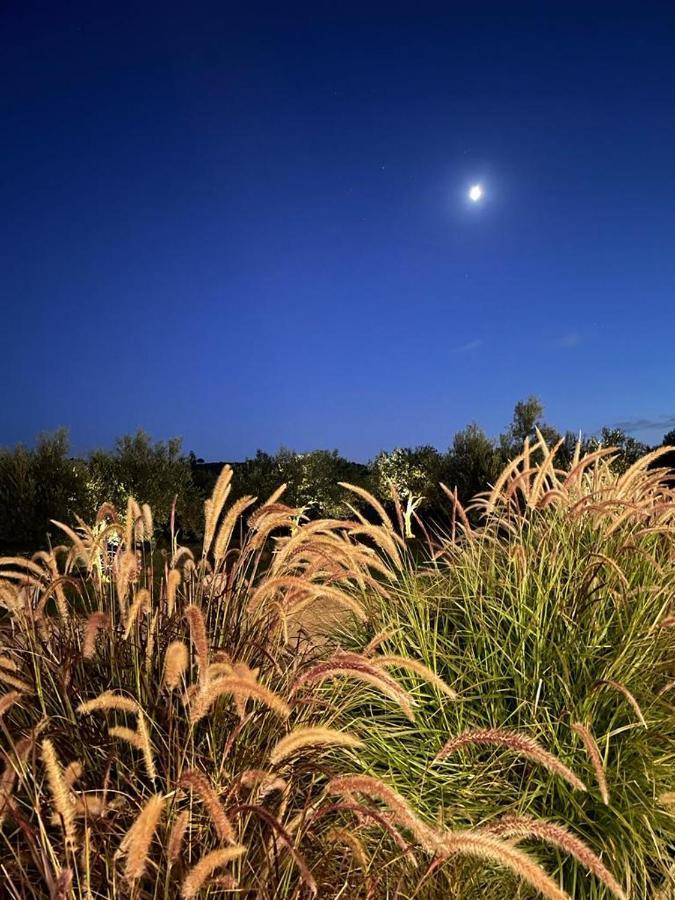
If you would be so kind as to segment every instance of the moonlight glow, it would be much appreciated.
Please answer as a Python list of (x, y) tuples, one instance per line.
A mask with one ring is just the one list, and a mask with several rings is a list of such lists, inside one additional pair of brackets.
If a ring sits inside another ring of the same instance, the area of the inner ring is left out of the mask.
[(477, 183), (471, 186), (468, 193), (469, 199), (474, 203), (478, 203), (483, 197), (483, 189), (482, 185)]

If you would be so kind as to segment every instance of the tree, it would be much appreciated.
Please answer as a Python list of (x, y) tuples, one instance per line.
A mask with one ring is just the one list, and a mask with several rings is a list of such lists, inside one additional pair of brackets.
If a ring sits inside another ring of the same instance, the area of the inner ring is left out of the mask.
[(588, 444), (588, 451), (603, 448), (615, 448), (619, 451), (612, 463), (612, 469), (618, 473), (623, 473), (634, 463), (647, 453), (650, 449), (648, 445), (627, 434), (621, 427), (603, 427), (598, 438), (592, 438)]
[(455, 436), (447, 458), (447, 486), (458, 491), (460, 501), (464, 504), (468, 503), (475, 495), (486, 490), (496, 480), (501, 468), (501, 459), (499, 451), (495, 444), (476, 423), (471, 423), (463, 430), (458, 432)]
[(305, 507), (310, 515), (336, 517), (343, 517), (349, 514), (349, 505), (353, 498), (340, 486), (339, 482), (363, 483), (364, 469), (341, 456), (337, 450), (317, 450), (304, 453), (280, 453), (278, 459), (283, 478), (288, 484), (288, 497), (295, 505)]
[(661, 446), (666, 447), (672, 447), (672, 450), (655, 460), (654, 466), (661, 467), (665, 467), (672, 470), (669, 479), (671, 485), (675, 484), (675, 430), (672, 430), (664, 435)]
[(307, 515), (339, 517), (349, 514), (348, 502), (353, 500), (339, 484), (340, 480), (366, 486), (368, 471), (365, 466), (351, 462), (340, 455), (337, 450), (320, 450), (298, 453), (283, 447), (274, 456), (259, 449), (253, 458), (234, 464), (233, 498), (248, 494), (255, 496), (261, 501), (265, 500), (282, 484), (288, 484), (281, 501), (295, 507), (304, 507)]
[(543, 404), (536, 396), (532, 395), (526, 400), (517, 402), (515, 406), (512, 421), (506, 430), (500, 437), (500, 446), (503, 462), (506, 463), (522, 452), (525, 439), (529, 438), (531, 443), (536, 437), (536, 430), (538, 429), (549, 446), (555, 445), (560, 439), (560, 435), (556, 429), (542, 421), (544, 410)]
[(57, 534), (57, 528), (50, 523), (54, 519), (72, 525), (75, 515), (82, 512), (85, 504), (87, 479), (86, 466), (82, 461), (70, 458), (68, 433), (62, 429), (53, 434), (40, 436), (34, 450), (21, 445), (0, 451), (0, 541), (3, 545), (25, 550), (44, 546), (48, 533)]
[(181, 454), (181, 438), (173, 438), (165, 442), (152, 440), (144, 431), (140, 430), (134, 435), (124, 436), (117, 441), (113, 452), (97, 451), (91, 454), (88, 462), (90, 503), (90, 513), (106, 500), (123, 510), (129, 496), (134, 496), (139, 503), (148, 503), (152, 509), (155, 525), (164, 528), (168, 526), (174, 499), (177, 498), (177, 516), (183, 527), (191, 530), (199, 526), (201, 519), (200, 503), (192, 477), (192, 471), (189, 458)]
[[(234, 470), (233, 485), (233, 497), (237, 498), (244, 495), (251, 495), (256, 497), (263, 503), (284, 481), (283, 472), (276, 455), (272, 455), (259, 449), (254, 457), (233, 465)], [(287, 497), (282, 500), (286, 502)]]
[(391, 484), (395, 486), (401, 500), (405, 503), (409, 500), (422, 498), (421, 507), (427, 509), (438, 500), (438, 484), (441, 479), (443, 459), (435, 447), (424, 445), (414, 448), (397, 448), (390, 452), (380, 452), (371, 465), (374, 491), (384, 501), (391, 500)]

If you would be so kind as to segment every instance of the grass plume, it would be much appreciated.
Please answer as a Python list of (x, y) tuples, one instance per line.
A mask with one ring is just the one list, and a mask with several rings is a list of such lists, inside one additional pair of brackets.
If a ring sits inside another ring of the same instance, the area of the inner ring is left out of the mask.
[(177, 862), (180, 856), (184, 841), (185, 836), (189, 823), (190, 815), (188, 810), (183, 810), (178, 815), (170, 831), (167, 846), (167, 855), (170, 863), (173, 864)]
[(92, 613), (87, 617), (84, 632), (82, 648), (82, 654), (85, 659), (92, 659), (95, 653), (97, 638), (102, 631), (109, 631), (111, 626), (109, 614), (99, 611)]
[(345, 732), (327, 728), (317, 727), (301, 727), (293, 731), (277, 742), (270, 754), (270, 761), (272, 765), (277, 765), (288, 757), (309, 746), (356, 748), (362, 746), (362, 741), (358, 738)]
[(171, 691), (175, 690), (179, 685), (187, 670), (189, 665), (189, 654), (188, 649), (184, 642), (177, 640), (170, 643), (167, 648), (165, 654), (165, 658), (164, 681), (167, 688)]
[(590, 730), (583, 723), (576, 722), (571, 725), (572, 729), (581, 739), (594, 769), (599, 790), (604, 804), (609, 805), (609, 790), (602, 760), (596, 740)]
[(78, 706), (77, 711), (80, 715), (87, 715), (93, 712), (102, 710), (104, 711), (115, 710), (138, 714), (140, 710), (138, 703), (130, 697), (124, 696), (111, 691), (106, 691), (98, 696), (88, 701), (84, 701)]
[(486, 828), (486, 832), (502, 837), (523, 839), (538, 838), (559, 848), (575, 858), (589, 871), (594, 875), (620, 900), (627, 900), (627, 895), (608, 869), (587, 845), (563, 826), (557, 823), (538, 820), (528, 816), (506, 816)]
[(196, 793), (204, 805), (210, 816), (220, 840), (231, 844), (235, 843), (235, 835), (233, 827), (227, 816), (219, 798), (209, 780), (204, 774), (191, 769), (181, 776), (181, 787), (188, 787)]
[(564, 779), (576, 789), (582, 791), (588, 790), (585, 785), (578, 776), (555, 756), (546, 750), (533, 739), (528, 736), (505, 729), (471, 729), (445, 743), (436, 756), (433, 762), (438, 763), (454, 752), (469, 746), (495, 746), (504, 748), (523, 756), (541, 765), (554, 774)]
[(53, 744), (49, 737), (42, 740), (42, 757), (48, 781), (54, 812), (62, 824), (67, 846), (72, 850), (76, 845), (76, 831), (74, 809), (74, 804)]
[(120, 854), (126, 856), (124, 873), (127, 881), (134, 882), (142, 877), (146, 869), (149, 858), (150, 846), (154, 837), (165, 805), (165, 801), (163, 795), (155, 794), (148, 799), (142, 808), (138, 816), (120, 844)]
[(182, 885), (182, 894), (183, 900), (191, 900), (196, 897), (207, 879), (218, 869), (236, 860), (246, 852), (246, 848), (240, 845), (231, 847), (213, 850), (202, 857), (189, 871)]
[(466, 855), (490, 863), (504, 866), (537, 891), (540, 895), (548, 900), (570, 900), (569, 895), (558, 887), (553, 880), (539, 864), (523, 851), (493, 836), (480, 832), (463, 831), (465, 832), (451, 832), (445, 835), (441, 843), (441, 852), (445, 854), (457, 854)]
[(387, 808), (397, 823), (412, 833), (419, 844), (429, 852), (435, 852), (437, 845), (437, 838), (433, 830), (422, 821), (408, 802), (394, 789), (379, 779), (365, 775), (346, 775), (332, 779), (327, 788), (330, 793), (341, 795), (362, 794), (369, 798), (382, 802)]
[(373, 656), (372, 662), (375, 667), (380, 668), (394, 667), (404, 669), (413, 672), (435, 687), (443, 694), (452, 699), (457, 699), (458, 695), (456, 691), (452, 688), (441, 678), (427, 666), (417, 660), (398, 655)]

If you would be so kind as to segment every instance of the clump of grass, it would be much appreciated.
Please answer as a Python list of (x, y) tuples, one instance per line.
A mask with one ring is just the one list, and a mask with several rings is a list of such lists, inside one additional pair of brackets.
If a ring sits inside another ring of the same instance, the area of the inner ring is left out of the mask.
[[(360, 739), (335, 726), (344, 709), (378, 701), (399, 721), (411, 707), (406, 691), (388, 674), (360, 661), (383, 692), (375, 695), (359, 681), (346, 686), (341, 706), (327, 704), (318, 674), (340, 656), (334, 642), (314, 643), (305, 635), (302, 617), (316, 600), (327, 601), (362, 620), (366, 594), (385, 595), (397, 576), (377, 546), (397, 544), (383, 526), (373, 525), (367, 541), (355, 534), (361, 523), (338, 520), (308, 522), (301, 511), (283, 505), (280, 491), (251, 513), (252, 497), (227, 507), (232, 472), (225, 468), (206, 507), (206, 538), (200, 557), (173, 536), (163, 567), (157, 565), (150, 510), (129, 500), (125, 517), (106, 504), (93, 526), (64, 527), (65, 543), (30, 559), (0, 559), (0, 586), (7, 620), (0, 643), (1, 727), (0, 816), (2, 820), (3, 872), (19, 897), (36, 890), (46, 895), (68, 884), (69, 896), (193, 897), (213, 887), (238, 888), (257, 897), (297, 896), (299, 890), (318, 891), (318, 872), (339, 886), (354, 877), (344, 860), (322, 870), (331, 828), (344, 826), (347, 814), (335, 809), (326, 786), (361, 746)], [(399, 865), (395, 844), (383, 842), (382, 857), (394, 868)], [(311, 814), (321, 808), (329, 811), (307, 827)], [(234, 527), (248, 511), (249, 527)], [(356, 667), (358, 655), (340, 657)], [(357, 890), (368, 881), (362, 872)]]
[[(658, 469), (658, 451), (618, 476), (611, 470), (611, 450), (575, 458), (567, 469), (558, 466), (555, 452), (540, 436), (502, 474), (491, 491), (472, 503), (475, 526), (457, 511), (454, 492), (448, 491), (457, 521), (448, 535), (439, 535), (426, 563), (406, 560), (388, 601), (371, 598), (371, 621), (359, 638), (345, 635), (355, 651), (365, 646), (370, 658), (396, 656), (419, 660), (458, 692), (459, 700), (439, 703), (432, 686), (416, 685), (406, 672), (398, 680), (415, 698), (415, 728), (393, 728), (382, 716), (363, 713), (349, 720), (349, 726), (369, 735), (358, 757), (364, 772), (390, 777), (427, 820), (472, 829), (506, 821), (561, 821), (583, 837), (585, 851), (575, 853), (571, 839), (546, 840), (539, 824), (529, 835), (543, 840), (542, 858), (546, 868), (575, 900), (604, 900), (626, 894), (637, 900), (670, 895), (674, 888), (672, 862), (675, 851), (675, 813), (657, 799), (671, 791), (675, 751), (675, 718), (672, 702), (674, 637), (668, 623), (675, 584), (675, 492), (667, 472)], [(451, 854), (442, 866), (434, 866), (414, 895), (417, 899), (455, 890), (463, 897), (506, 896), (515, 889), (509, 873), (483, 871)]]

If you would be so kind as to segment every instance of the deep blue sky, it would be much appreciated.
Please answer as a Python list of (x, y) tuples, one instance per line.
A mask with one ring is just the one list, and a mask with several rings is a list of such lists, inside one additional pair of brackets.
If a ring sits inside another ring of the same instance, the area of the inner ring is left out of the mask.
[[(0, 296), (2, 320), (0, 443), (30, 442), (38, 432), (66, 424), (77, 450), (110, 444), (114, 437), (143, 425), (156, 438), (182, 434), (185, 447), (209, 458), (240, 458), (263, 449), (333, 447), (365, 459), (381, 448), (430, 442), (442, 448), (471, 419), (495, 434), (507, 423), (516, 399), (538, 393), (554, 425), (588, 431), (620, 421), (660, 422), (635, 434), (656, 443), (675, 419), (675, 11), (671, 3), (367, 3), (34, 3), (4, 2), (0, 14), (0, 229)], [(470, 209), (464, 194), (479, 179), (485, 184), (485, 203)]]

